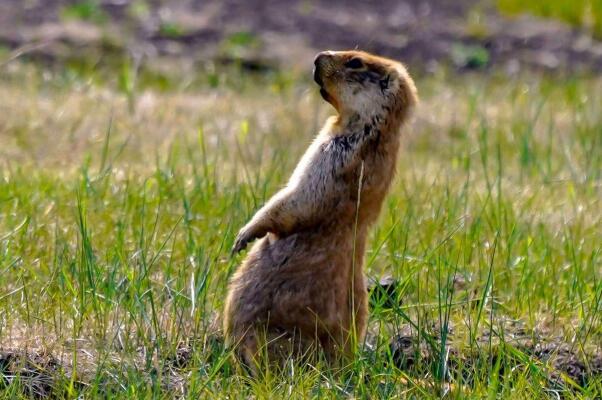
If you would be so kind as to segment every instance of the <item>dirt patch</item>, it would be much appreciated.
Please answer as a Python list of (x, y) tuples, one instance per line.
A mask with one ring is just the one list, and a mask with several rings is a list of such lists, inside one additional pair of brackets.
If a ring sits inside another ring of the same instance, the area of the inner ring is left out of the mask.
[(469, 1), (419, 0), (366, 2), (358, 0), (283, 0), (223, 0), (168, 2), (150, 1), (146, 7), (137, 7), (135, 2), (116, 0), (99, 0), (97, 9), (73, 8), (77, 2), (35, 0), (29, 1), (7, 0), (0, 3), (0, 43), (15, 52), (25, 47), (29, 54), (55, 59), (80, 54), (85, 50), (100, 49), (96, 56), (124, 52), (151, 60), (158, 57), (183, 58), (198, 62), (213, 60), (244, 60), (249, 65), (298, 65), (309, 69), (311, 57), (319, 50), (328, 49), (360, 48), (394, 57), (427, 70), (433, 69), (440, 64), (450, 64), (461, 70), (496, 67), (515, 72), (525, 67), (548, 70), (582, 70), (599, 73), (602, 69), (602, 42), (596, 40), (587, 32), (573, 29), (559, 22), (526, 16), (511, 19), (501, 16), (489, 2), (480, 2), (478, 6)]
[(12, 351), (0, 352), (0, 387), (5, 387), (16, 381), (18, 381), (23, 392), (26, 396), (34, 398), (45, 398), (50, 396), (54, 391), (56, 378), (63, 375), (63, 370), (58, 359), (49, 354), (38, 352)]
[[(547, 381), (550, 388), (557, 390), (573, 388), (572, 381), (583, 388), (594, 380), (602, 377), (602, 354), (586, 354), (578, 351), (576, 347), (558, 340), (541, 337), (535, 332), (521, 332), (513, 334), (509, 329), (505, 334), (511, 339), (507, 342), (489, 342), (485, 336), (481, 336), (473, 349), (458, 348), (452, 339), (448, 341), (445, 348), (441, 349), (439, 334), (419, 334), (409, 326), (405, 326), (390, 340), (389, 350), (393, 364), (400, 369), (414, 374), (421, 379), (425, 373), (432, 373), (444, 380), (453, 382), (461, 379), (463, 384), (472, 384), (475, 367), (486, 365), (493, 369), (497, 368), (501, 380), (509, 371), (526, 369), (531, 362), (540, 367), (535, 372), (541, 374), (540, 378)], [(424, 371), (425, 366), (430, 366), (435, 371)]]
[[(570, 380), (583, 388), (594, 380), (602, 378), (602, 354), (583, 354), (568, 344), (558, 340), (532, 339), (538, 335), (518, 329), (514, 334), (509, 328), (505, 334), (510, 340), (503, 343), (499, 341), (489, 344), (487, 334), (481, 335), (474, 349), (457, 347), (452, 338), (441, 352), (439, 328), (433, 323), (427, 333), (423, 332), (419, 335), (410, 325), (403, 326), (390, 340), (388, 348), (379, 351), (382, 360), (389, 358), (395, 367), (404, 371), (418, 381), (435, 377), (454, 386), (473, 384), (474, 371), (482, 368), (485, 364), (492, 368), (497, 368), (501, 379), (509, 372), (528, 368), (530, 363), (538, 366), (539, 378), (552, 390), (576, 389)], [(32, 398), (44, 398), (65, 395), (56, 391), (69, 386), (64, 383), (71, 381), (70, 366), (53, 355), (42, 351), (17, 350), (0, 351), (0, 390), (17, 381), (24, 396)], [(192, 340), (180, 344), (170, 353), (164, 355), (164, 362), (147, 370), (144, 375), (149, 383), (159, 377), (164, 390), (182, 396), (186, 394), (190, 371), (202, 368), (205, 362), (210, 369), (221, 362), (220, 372), (227, 375), (231, 373), (231, 367), (216, 358), (225, 351), (223, 339), (220, 335), (213, 335), (203, 340)], [(98, 376), (94, 377), (94, 371), (83, 371), (80, 366), (79, 379), (74, 382), (76, 390), (82, 391), (96, 379), (97, 390), (109, 394), (119, 389), (111, 373), (98, 384)], [(195, 362), (195, 354), (200, 355), (205, 353), (213, 354), (201, 364)], [(145, 371), (142, 356), (139, 365), (131, 365), (138, 371)], [(118, 370), (124, 366), (107, 366), (107, 370)], [(453, 330), (447, 329), (448, 337), (453, 337)]]
[(100, 355), (89, 342), (77, 349), (77, 371), (74, 376), (72, 345), (68, 342), (64, 343), (63, 350), (56, 343), (50, 351), (39, 348), (21, 348), (15, 343), (15, 347), (0, 349), (0, 393), (10, 385), (15, 385), (10, 390), (17, 390), (29, 398), (61, 398), (70, 396), (64, 391), (71, 386), (78, 392), (84, 392), (92, 386), (95, 393), (109, 397), (122, 390), (122, 381), (131, 378), (133, 374), (149, 385), (159, 382), (162, 389), (176, 397), (185, 395), (191, 371), (210, 370), (218, 366), (221, 374), (230, 374), (231, 367), (222, 335), (218, 333), (212, 333), (202, 338), (189, 338), (173, 348), (167, 347), (159, 354), (157, 350), (143, 347), (138, 348), (135, 353), (126, 355), (115, 350)]
[[(465, 383), (472, 383), (471, 372), (477, 364), (487, 363), (492, 367), (499, 361), (499, 372), (501, 377), (510, 369), (523, 366), (528, 362), (534, 362), (544, 367), (546, 379), (552, 387), (571, 387), (567, 378), (583, 387), (588, 385), (591, 380), (602, 377), (602, 353), (580, 351), (578, 345), (566, 343), (547, 332), (527, 329), (522, 321), (508, 318), (503, 318), (497, 321), (501, 326), (498, 330), (504, 333), (502, 338), (493, 330), (483, 330), (471, 349), (460, 348), (461, 343), (454, 336), (454, 326), (449, 321), (443, 328), (437, 323), (427, 324), (426, 330), (420, 332), (410, 325), (405, 325), (394, 334), (389, 343), (388, 350), (393, 364), (399, 369), (416, 373), (421, 379), (425, 372), (434, 374), (448, 380), (454, 380), (460, 375)], [(402, 305), (401, 283), (388, 275), (378, 280), (370, 280), (369, 288), (371, 309), (394, 310)], [(467, 278), (457, 276), (452, 282), (456, 290), (465, 288)], [(436, 371), (424, 371), (424, 366), (435, 366)], [(445, 346), (441, 345), (442, 337), (445, 337)]]

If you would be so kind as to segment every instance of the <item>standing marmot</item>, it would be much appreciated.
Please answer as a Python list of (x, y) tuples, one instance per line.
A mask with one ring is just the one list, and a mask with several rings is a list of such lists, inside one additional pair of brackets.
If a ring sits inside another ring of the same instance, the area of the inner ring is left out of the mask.
[(357, 51), (326, 52), (319, 53), (315, 60), (314, 80), (319, 84), (321, 96), (337, 110), (338, 116), (330, 118), (302, 158), (286, 187), (273, 196), (239, 232), (233, 250), (238, 253), (253, 240), (259, 238), (231, 280), (224, 313), (224, 329), (229, 343), (237, 346), (237, 353), (253, 370), (258, 354), (275, 354), (283, 338), (302, 352), (310, 350), (312, 345), (319, 343), (330, 360), (340, 354), (350, 354), (355, 344), (364, 337), (367, 321), (367, 293), (362, 266), (368, 229), (376, 220), (394, 174), (401, 128), (417, 102), (416, 88), (405, 68), (398, 62)]

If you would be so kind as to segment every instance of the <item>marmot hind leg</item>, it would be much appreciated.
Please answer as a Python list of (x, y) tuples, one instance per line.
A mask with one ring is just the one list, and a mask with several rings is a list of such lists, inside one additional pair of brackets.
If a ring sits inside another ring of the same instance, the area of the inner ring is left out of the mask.
[[(247, 372), (254, 377), (259, 377), (263, 371), (269, 370), (273, 372), (286, 370), (291, 361), (298, 365), (316, 364), (320, 359), (321, 341), (308, 337), (302, 336), (297, 332), (292, 333), (287, 331), (277, 329), (273, 329), (266, 332), (262, 332), (254, 330), (247, 333), (237, 346), (235, 353), (237, 357)], [(327, 362), (331, 359), (334, 353), (324, 349), (324, 358)]]

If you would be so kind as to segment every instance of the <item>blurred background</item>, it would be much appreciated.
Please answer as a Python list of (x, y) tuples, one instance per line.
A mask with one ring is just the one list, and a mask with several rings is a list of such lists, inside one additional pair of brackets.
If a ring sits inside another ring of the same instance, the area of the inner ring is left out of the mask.
[[(419, 82), (420, 94), (443, 107), (435, 119), (433, 103), (419, 111), (418, 132), (426, 124), (444, 138), (450, 138), (444, 131), (466, 121), (458, 121), (471, 106), (464, 103), (468, 94), (519, 89), (524, 83), (551, 85), (559, 79), (566, 83), (594, 79), (602, 72), (602, 2), (595, 0), (519, 0), (343, 1), (337, 0), (223, 1), (83, 0), (1, 0), (0, 5), (0, 67), (4, 96), (0, 109), (6, 117), (0, 123), (6, 133), (0, 136), (0, 157), (45, 165), (70, 160), (73, 167), (90, 152), (100, 151), (93, 143), (102, 143), (109, 114), (115, 113), (114, 122), (123, 125), (130, 141), (130, 160), (135, 154), (162, 153), (178, 133), (194, 131), (201, 123), (219, 137), (234, 137), (244, 124), (260, 136), (273, 125), (288, 124), (273, 116), (279, 111), (305, 122), (294, 121), (279, 132), (302, 131), (310, 137), (329, 109), (315, 104), (310, 76), (314, 54), (325, 49), (360, 49), (401, 60)], [(503, 98), (513, 103), (517, 93), (506, 93)], [(51, 97), (41, 108), (41, 92)], [(501, 103), (494, 113), (506, 108)], [(549, 95), (537, 96), (538, 101)]]
[(602, 2), (595, 0), (555, 0), (543, 2), (536, 0), (407, 0), (351, 1), (335, 0), (224, 0), (220, 1), (202, 0), (161, 1), (157, 0), (1, 0), (0, 5), (0, 51), (3, 59), (18, 56), (47, 61), (62, 62), (86, 59), (87, 63), (108, 63), (112, 57), (128, 54), (138, 62), (149, 64), (161, 59), (166, 59), (180, 66), (237, 63), (248, 69), (262, 71), (280, 67), (310, 68), (312, 56), (319, 50), (358, 48), (396, 58), (420, 67), (421, 71), (434, 72), (443, 64), (461, 70), (500, 68), (514, 73), (525, 67), (550, 71), (565, 70), (602, 71)]

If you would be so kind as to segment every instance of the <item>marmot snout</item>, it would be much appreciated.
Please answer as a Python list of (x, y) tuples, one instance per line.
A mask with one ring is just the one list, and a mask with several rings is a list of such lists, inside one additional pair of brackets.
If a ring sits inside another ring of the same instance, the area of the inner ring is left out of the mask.
[(315, 60), (314, 79), (319, 86), (321, 96), (336, 109), (338, 115), (329, 119), (299, 162), (286, 187), (274, 195), (239, 232), (232, 251), (239, 252), (251, 241), (258, 239), (231, 280), (224, 313), (224, 327), (228, 341), (238, 347), (237, 352), (245, 363), (253, 368), (259, 354), (274, 354), (283, 347), (276, 344), (283, 339), (292, 344), (298, 354), (320, 346), (330, 360), (341, 354), (349, 355), (365, 333), (367, 317), (367, 295), (362, 265), (368, 228), (375, 222), (393, 177), (399, 145), (400, 130), (417, 102), (416, 88), (405, 68), (398, 62), (357, 51), (328, 51), (318, 54)]

